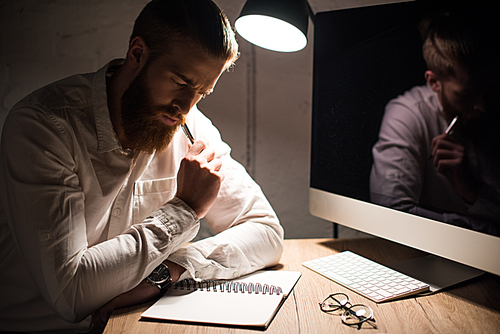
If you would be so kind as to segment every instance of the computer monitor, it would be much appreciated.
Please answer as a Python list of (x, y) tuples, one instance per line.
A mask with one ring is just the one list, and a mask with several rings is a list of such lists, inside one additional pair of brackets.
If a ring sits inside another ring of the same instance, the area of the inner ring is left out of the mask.
[[(422, 7), (417, 2), (406, 2), (316, 13), (315, 19), (311, 158), (309, 206), (312, 215), (376, 236), (421, 250), (433, 255), (433, 259), (472, 271), (471, 277), (481, 273), (472, 268), (500, 275), (500, 237), (452, 225), (385, 207), (370, 202), (369, 178), (373, 160), (372, 148), (377, 140), (379, 129), (385, 106), (389, 100), (417, 85), (425, 85), (424, 72), (426, 68), (421, 52), (421, 39), (417, 27), (423, 15)], [(416, 269), (422, 273), (430, 270)]]

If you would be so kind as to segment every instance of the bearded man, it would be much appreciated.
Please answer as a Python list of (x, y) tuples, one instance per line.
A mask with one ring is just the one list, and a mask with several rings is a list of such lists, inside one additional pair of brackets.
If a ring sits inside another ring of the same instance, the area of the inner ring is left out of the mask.
[[(37, 90), (15, 105), (7, 116), (2, 133), (0, 175), (0, 330), (12, 332), (87, 332), (103, 326), (113, 308), (140, 302), (159, 296), (175, 281), (183, 279), (231, 279), (278, 263), (283, 248), (283, 231), (275, 213), (259, 187), (240, 164), (231, 158), (229, 146), (222, 141), (218, 131), (196, 107), (198, 101), (212, 92), (221, 74), (233, 65), (238, 56), (238, 46), (228, 19), (211, 0), (152, 0), (142, 11), (136, 20), (125, 59), (112, 61), (96, 72), (69, 77)], [(182, 247), (196, 236), (202, 217), (217, 235)], [(178, 127), (187, 124), (197, 140), (191, 144)]]
[(498, 98), (498, 43), (499, 35), (491, 17), (478, 12), (464, 13), (455, 12), (440, 14), (422, 21), (420, 27), (423, 40), (423, 55), (428, 68), (424, 75), (428, 85), (415, 87), (389, 102), (386, 107), (377, 141), (372, 150), (374, 160), (371, 171), (370, 186), (371, 200), (376, 203), (429, 218), (491, 234), (500, 235), (500, 159), (498, 152), (499, 136), (496, 127), (500, 118)]

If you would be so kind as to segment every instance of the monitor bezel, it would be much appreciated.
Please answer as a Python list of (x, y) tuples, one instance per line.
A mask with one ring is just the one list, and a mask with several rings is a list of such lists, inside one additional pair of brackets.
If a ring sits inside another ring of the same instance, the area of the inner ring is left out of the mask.
[(495, 254), (500, 254), (500, 238), (483, 233), (455, 226), (388, 208), (351, 198), (331, 193), (311, 187), (309, 191), (309, 210), (312, 215), (366, 233), (414, 248), (500, 276), (500, 262)]

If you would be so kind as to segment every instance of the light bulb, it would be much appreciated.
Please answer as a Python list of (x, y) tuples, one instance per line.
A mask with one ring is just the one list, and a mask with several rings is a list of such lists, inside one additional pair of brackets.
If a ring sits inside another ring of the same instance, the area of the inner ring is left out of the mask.
[(237, 19), (235, 23), (235, 28), (240, 35), (248, 41), (263, 48), (275, 51), (288, 52), (298, 51), (304, 48), (307, 43), (307, 38), (298, 28), (287, 22), (273, 17), (253, 14), (243, 16)]

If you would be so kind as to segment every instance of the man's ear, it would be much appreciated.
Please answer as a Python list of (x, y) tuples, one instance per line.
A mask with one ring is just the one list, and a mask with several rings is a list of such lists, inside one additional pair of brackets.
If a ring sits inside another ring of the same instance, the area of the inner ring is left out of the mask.
[(127, 61), (131, 67), (137, 69), (142, 68), (146, 62), (146, 59), (149, 52), (148, 46), (146, 44), (143, 38), (138, 35), (131, 40), (127, 54)]
[(432, 71), (431, 70), (427, 70), (424, 75), (427, 82), (431, 88), (434, 92), (438, 93), (441, 91), (442, 87), (442, 83), (438, 76)]

